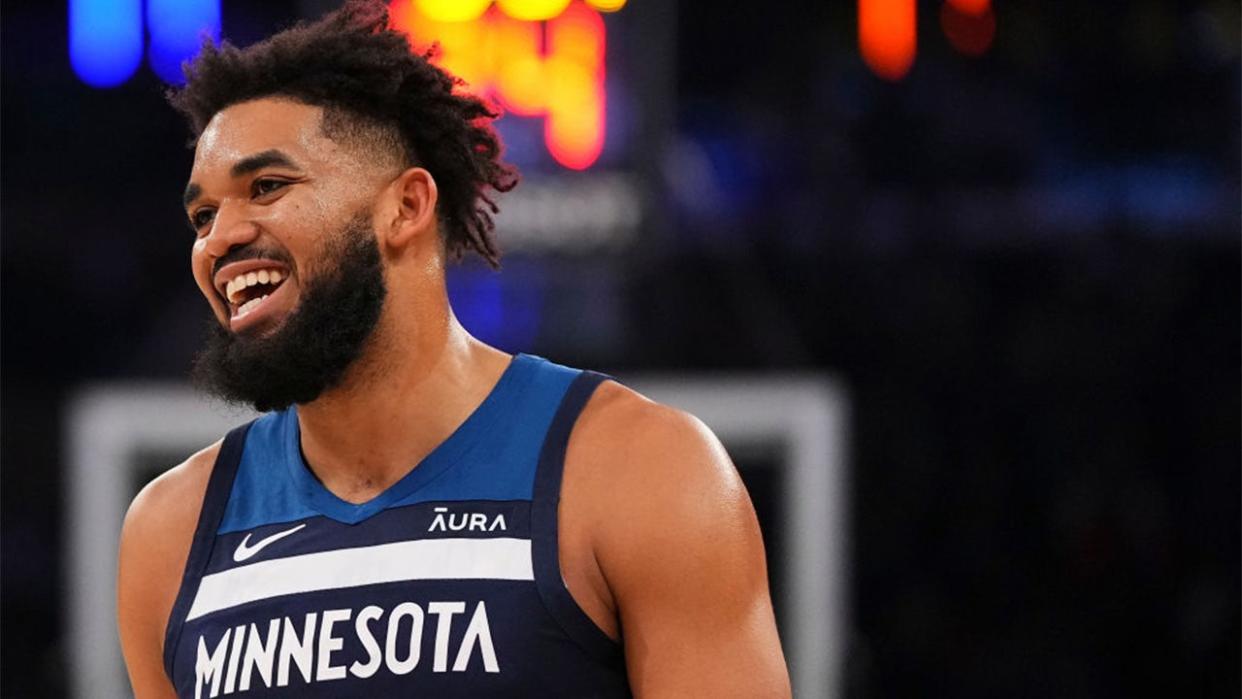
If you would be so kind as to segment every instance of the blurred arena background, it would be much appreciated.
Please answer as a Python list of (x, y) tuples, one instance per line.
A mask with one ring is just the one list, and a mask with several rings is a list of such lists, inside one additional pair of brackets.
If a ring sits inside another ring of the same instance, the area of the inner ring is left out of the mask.
[[(455, 307), (469, 330), (500, 347), (608, 371), (696, 408), (730, 445), (765, 527), (775, 602), (800, 697), (1235, 697), (1239, 695), (1240, 425), (1240, 21), (1237, 2), (910, 0), (839, 1), (397, 0), (393, 16), (422, 43), (441, 41), (443, 62), (506, 109), (500, 128), (525, 182), (502, 202), (503, 273), (465, 263), (450, 278)], [(0, 46), (2, 361), (0, 532), (0, 694), (16, 697), (98, 696), (80, 670), (116, 658), (115, 638), (81, 643), (85, 617), (108, 619), (112, 572), (83, 578), (82, 558), (107, 559), (120, 512), (76, 506), (129, 493), (241, 414), (187, 400), (183, 381), (208, 316), (188, 273), (190, 235), (178, 202), (191, 163), (184, 126), (160, 96), (203, 29), (243, 45), (335, 5), (331, 0), (75, 0), (3, 4)], [(96, 453), (82, 435), (100, 426), (133, 439)], [(135, 392), (162, 414), (148, 419), (123, 403)], [(102, 403), (112, 422), (89, 421)]]

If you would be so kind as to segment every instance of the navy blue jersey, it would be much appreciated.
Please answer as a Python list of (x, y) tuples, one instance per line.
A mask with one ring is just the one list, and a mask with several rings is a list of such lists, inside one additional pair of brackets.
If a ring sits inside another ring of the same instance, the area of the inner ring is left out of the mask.
[(628, 697), (621, 647), (605, 635), (576, 604), (565, 587), (558, 563), (557, 512), (565, 449), (573, 423), (604, 376), (568, 369), (529, 355), (517, 355), (487, 398), (448, 439), (392, 487), (364, 504), (352, 504), (335, 497), (311, 473), (301, 455), (298, 421), (294, 409), (269, 414), (227, 435), (212, 472), (181, 588), (167, 626), (164, 662), (179, 697), (197, 699), (235, 694), (250, 697)]

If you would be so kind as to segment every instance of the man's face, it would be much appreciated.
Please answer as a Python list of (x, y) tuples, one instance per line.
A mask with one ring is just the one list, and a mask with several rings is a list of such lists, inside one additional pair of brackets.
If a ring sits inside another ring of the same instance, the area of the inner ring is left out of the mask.
[(372, 201), (388, 174), (320, 133), (320, 109), (270, 98), (236, 105), (218, 113), (201, 135), (186, 196), (187, 213), (197, 233), (192, 256), (193, 275), (213, 310), (216, 327), (196, 365), (195, 378), (209, 390), (229, 400), (247, 402), (263, 410), (311, 400), (337, 383), (359, 354), (378, 321), (384, 297), (383, 269), (371, 219)]
[(201, 134), (186, 194), (186, 212), (197, 235), (192, 254), (193, 276), (221, 324), (237, 335), (258, 336), (273, 332), (294, 311), (310, 277), (323, 270), (314, 270), (317, 247), (359, 211), (369, 207), (386, 174), (358, 154), (321, 134), (319, 108), (284, 100), (262, 99), (231, 106), (216, 115)]

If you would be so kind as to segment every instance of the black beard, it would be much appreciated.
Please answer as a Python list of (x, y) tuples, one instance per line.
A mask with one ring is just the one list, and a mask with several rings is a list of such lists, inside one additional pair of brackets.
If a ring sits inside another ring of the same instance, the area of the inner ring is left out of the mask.
[(213, 319), (205, 347), (195, 360), (192, 377), (196, 386), (215, 396), (234, 403), (248, 403), (261, 412), (286, 408), (295, 403), (308, 403), (340, 383), (347, 369), (357, 360), (376, 327), (386, 294), (380, 252), (367, 215), (355, 216), (326, 246), (315, 266), (319, 275), (305, 283), (299, 303), (276, 332), (264, 337), (250, 338), (233, 334)]

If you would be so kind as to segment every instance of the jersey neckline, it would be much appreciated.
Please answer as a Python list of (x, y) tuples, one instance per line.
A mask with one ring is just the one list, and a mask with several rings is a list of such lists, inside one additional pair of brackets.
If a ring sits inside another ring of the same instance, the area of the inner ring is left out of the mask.
[(414, 493), (446, 472), (491, 432), (490, 428), (497, 418), (513, 406), (514, 401), (528, 382), (541, 359), (532, 355), (516, 354), (512, 359), (491, 391), (461, 425), (427, 455), (408, 473), (384, 491), (364, 503), (355, 504), (341, 499), (326, 488), (315, 476), (305, 461), (300, 446), (300, 427), (295, 408), (290, 408), (286, 417), (283, 441), (287, 457), (285, 461), (296, 489), (309, 507), (322, 515), (347, 524), (355, 524), (366, 519)]

